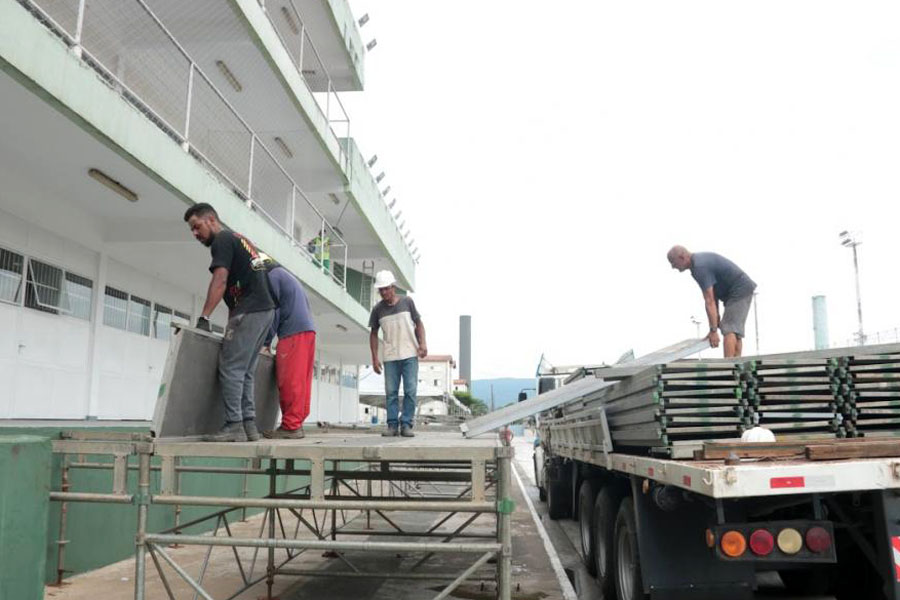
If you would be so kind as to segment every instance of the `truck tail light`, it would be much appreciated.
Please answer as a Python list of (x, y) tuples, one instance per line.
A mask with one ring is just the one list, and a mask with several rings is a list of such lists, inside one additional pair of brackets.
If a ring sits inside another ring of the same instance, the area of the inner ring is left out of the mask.
[(758, 556), (767, 556), (774, 550), (775, 542), (773, 535), (768, 531), (764, 529), (757, 529), (750, 535), (749, 544), (751, 551)]
[(714, 548), (715, 546), (716, 538), (714, 533), (711, 529), (707, 529), (705, 533), (705, 537), (706, 543), (709, 548)]
[(785, 528), (780, 531), (777, 537), (777, 544), (780, 550), (786, 554), (792, 555), (797, 553), (802, 549), (803, 541), (801, 534), (796, 529), (790, 528)]
[(733, 530), (729, 530), (721, 537), (721, 547), (722, 551), (725, 555), (733, 558), (741, 556), (745, 551), (747, 547), (747, 543), (745, 537), (740, 532)]
[(813, 553), (821, 553), (827, 551), (831, 546), (832, 542), (831, 537), (827, 530), (822, 527), (814, 526), (807, 531), (805, 537), (806, 545)]

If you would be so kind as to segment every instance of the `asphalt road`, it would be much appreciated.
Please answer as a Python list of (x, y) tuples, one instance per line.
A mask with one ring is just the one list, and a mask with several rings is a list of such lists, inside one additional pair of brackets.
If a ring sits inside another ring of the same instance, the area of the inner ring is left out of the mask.
[[(577, 523), (571, 520), (554, 521), (549, 519), (546, 503), (539, 501), (537, 489), (534, 484), (532, 456), (532, 440), (521, 438), (513, 440), (516, 448), (516, 466), (521, 479), (559, 558), (571, 581), (579, 600), (603, 600), (602, 595), (592, 576), (584, 568), (580, 554), (579, 532)], [(776, 573), (761, 573), (758, 579), (758, 590), (754, 597), (759, 600), (773, 599), (786, 600), (833, 600), (832, 596), (819, 596), (811, 595), (799, 596), (787, 593)]]

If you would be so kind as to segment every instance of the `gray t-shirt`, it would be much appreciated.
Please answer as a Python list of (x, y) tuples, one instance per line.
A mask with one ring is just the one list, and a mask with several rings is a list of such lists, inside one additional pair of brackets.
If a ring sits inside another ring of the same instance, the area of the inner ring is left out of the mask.
[(377, 332), (379, 328), (383, 331), (382, 362), (408, 359), (417, 355), (418, 343), (415, 333), (415, 324), (420, 322), (420, 316), (412, 299), (403, 295), (393, 307), (382, 300), (372, 310), (369, 323), (370, 328)]
[(713, 286), (715, 299), (724, 302), (735, 299), (750, 296), (756, 288), (756, 284), (738, 266), (728, 259), (718, 254), (710, 252), (699, 252), (691, 254), (691, 274), (703, 291)]

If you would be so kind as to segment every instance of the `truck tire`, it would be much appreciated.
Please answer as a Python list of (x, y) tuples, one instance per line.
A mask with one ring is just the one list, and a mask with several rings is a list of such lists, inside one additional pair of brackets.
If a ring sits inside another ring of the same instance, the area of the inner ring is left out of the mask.
[(596, 491), (598, 486), (596, 480), (585, 479), (580, 486), (578, 500), (578, 516), (582, 558), (586, 569), (591, 575), (595, 575), (596, 568), (595, 549), (595, 534), (593, 514)]
[(648, 600), (648, 595), (644, 593), (641, 573), (640, 558), (634, 509), (631, 498), (627, 496), (621, 500), (615, 524), (615, 550), (614, 554), (615, 570), (615, 586), (618, 600)]
[(557, 520), (571, 517), (572, 501), (570, 489), (571, 485), (567, 477), (559, 477), (561, 470), (563, 475), (567, 472), (563, 469), (555, 469), (551, 468), (546, 470), (548, 476), (545, 481), (548, 510), (548, 514), (551, 520)]
[(594, 503), (593, 511), (594, 539), (594, 552), (595, 562), (593, 570), (602, 593), (602, 598), (615, 598), (615, 570), (614, 559), (615, 537), (615, 526), (617, 511), (623, 494), (614, 484), (607, 484), (601, 488)]

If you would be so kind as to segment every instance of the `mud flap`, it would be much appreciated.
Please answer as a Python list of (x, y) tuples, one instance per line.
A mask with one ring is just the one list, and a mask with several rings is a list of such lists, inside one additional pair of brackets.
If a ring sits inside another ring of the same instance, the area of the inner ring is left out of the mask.
[(683, 500), (673, 512), (662, 511), (648, 495), (643, 494), (635, 477), (632, 481), (632, 493), (637, 524), (638, 541), (644, 590), (650, 594), (652, 600), (686, 599), (695, 600), (720, 600), (725, 597), (731, 600), (752, 599), (756, 573), (751, 563), (726, 562), (718, 559), (705, 543), (705, 530), (716, 521), (714, 510), (700, 502)]

